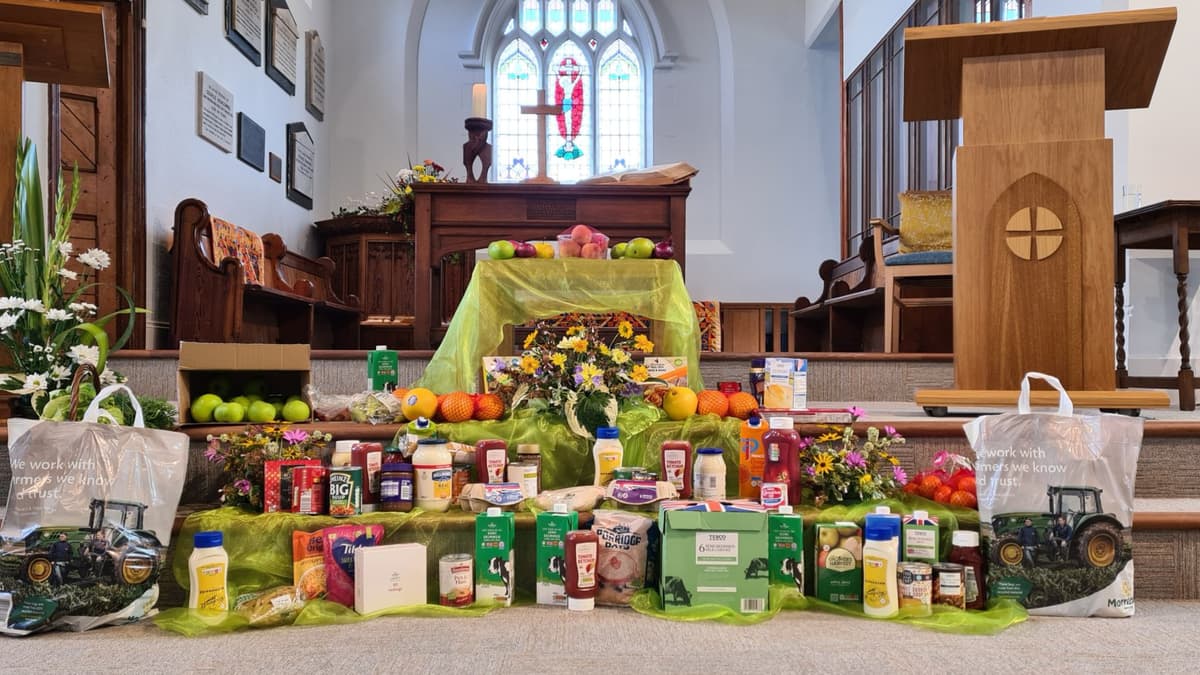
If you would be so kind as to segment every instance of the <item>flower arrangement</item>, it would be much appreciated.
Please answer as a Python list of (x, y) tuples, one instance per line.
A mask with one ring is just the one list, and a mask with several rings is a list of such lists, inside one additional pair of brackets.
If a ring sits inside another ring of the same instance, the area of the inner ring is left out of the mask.
[(655, 345), (643, 334), (635, 334), (631, 322), (623, 321), (618, 326), (616, 335), (609, 341), (602, 340), (596, 327), (581, 325), (570, 326), (561, 338), (542, 322), (524, 339), (522, 355), (513, 362), (496, 361), (492, 374), (503, 396), (507, 393), (513, 410), (524, 404), (564, 416), (573, 433), (589, 438), (598, 426), (613, 425), (621, 400), (640, 397), (643, 383), (648, 377), (646, 366), (634, 362), (633, 352), (651, 353)]
[(69, 193), (61, 180), (55, 200), (55, 221), (47, 233), (42, 206), (41, 185), (36, 152), (28, 138), (18, 147), (12, 242), (0, 244), (0, 343), (8, 357), (6, 372), (0, 373), (0, 390), (30, 397), (36, 411), (50, 398), (50, 394), (68, 387), (75, 367), (86, 363), (96, 367), (103, 385), (124, 379), (105, 366), (109, 349), (120, 349), (132, 334), (134, 322), (128, 322), (124, 332), (111, 347), (104, 327), (118, 316), (145, 312), (135, 306), (129, 294), (117, 288), (127, 307), (99, 317), (97, 305), (85, 302), (85, 294), (99, 285), (98, 274), (112, 264), (108, 252), (95, 248), (76, 253), (70, 238), (70, 224), (79, 196), (79, 174), (75, 171)]
[[(803, 439), (801, 452), (802, 482), (805, 500), (814, 502), (819, 506), (830, 503), (852, 502), (886, 498), (894, 495), (904, 487), (908, 478), (898, 459), (891, 451), (892, 446), (902, 444), (906, 441), (892, 426), (885, 426), (882, 432), (875, 427), (869, 427), (862, 443), (850, 424), (840, 427), (830, 425), (826, 433), (817, 437)], [(862, 416), (863, 410), (851, 407), (850, 412), (855, 420)]]
[(330, 434), (319, 431), (308, 432), (300, 429), (291, 429), (285, 425), (250, 425), (240, 432), (208, 436), (205, 456), (208, 461), (221, 464), (229, 479), (220, 489), (221, 502), (228, 505), (245, 506), (259, 510), (263, 508), (264, 464), (268, 460), (319, 458), (332, 438)]
[(389, 216), (403, 225), (406, 232), (411, 223), (413, 214), (412, 185), (416, 183), (443, 182), (457, 182), (457, 178), (446, 176), (444, 167), (430, 159), (426, 159), (422, 164), (411, 164), (411, 168), (402, 169), (394, 177), (388, 176), (383, 179), (387, 189), (382, 195), (374, 192), (368, 193), (363, 200), (352, 200), (356, 202), (351, 208), (342, 207), (332, 214), (336, 217), (359, 215), (378, 215)]

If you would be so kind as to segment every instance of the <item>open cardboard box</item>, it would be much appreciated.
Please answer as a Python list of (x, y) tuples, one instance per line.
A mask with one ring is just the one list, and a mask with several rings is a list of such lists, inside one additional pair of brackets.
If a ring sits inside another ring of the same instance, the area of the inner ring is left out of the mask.
[(306, 344), (257, 344), (180, 342), (177, 379), (178, 387), (178, 401), (181, 424), (202, 424), (189, 419), (192, 399), (210, 391), (217, 378), (227, 379), (232, 388), (228, 398), (242, 394), (241, 388), (251, 380), (262, 379), (266, 396), (277, 395), (286, 398), (295, 394), (305, 398), (305, 390), (310, 381), (310, 346)]

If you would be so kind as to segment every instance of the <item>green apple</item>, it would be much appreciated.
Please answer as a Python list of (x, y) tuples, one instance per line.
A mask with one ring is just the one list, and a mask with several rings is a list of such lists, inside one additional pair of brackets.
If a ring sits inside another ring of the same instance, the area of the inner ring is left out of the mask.
[(293, 395), (286, 398), (285, 403), (289, 403), (293, 401), (305, 401), (302, 397), (298, 395)]
[(628, 242), (621, 242), (614, 245), (612, 254), (614, 258), (622, 258), (626, 256), (628, 246)]
[(247, 397), (243, 395), (232, 398), (230, 402), (237, 403), (242, 406), (243, 409), (248, 409), (252, 401)]
[(654, 249), (654, 244), (650, 239), (643, 237), (633, 238), (629, 243), (625, 253), (629, 257), (640, 259), (649, 259), (653, 253)]
[(272, 397), (269, 402), (275, 409), (277, 418), (282, 418), (282, 413), (285, 403), (285, 401), (281, 398), (276, 397)]
[(247, 411), (247, 417), (250, 422), (255, 423), (264, 423), (273, 421), (276, 416), (276, 410), (274, 405), (265, 401), (254, 401)]
[(243, 388), (243, 394), (252, 400), (260, 400), (266, 395), (266, 381), (262, 378), (253, 378), (246, 382)]
[(284, 419), (289, 422), (299, 422), (308, 420), (310, 416), (310, 408), (303, 400), (294, 400), (285, 404), (282, 414)]
[(228, 402), (217, 406), (213, 413), (215, 420), (222, 423), (237, 423), (242, 422), (245, 418), (245, 407), (236, 402)]
[(217, 375), (209, 378), (207, 389), (208, 391), (224, 400), (232, 395), (232, 385), (229, 377), (225, 375)]
[(207, 393), (193, 400), (189, 410), (192, 421), (205, 423), (213, 421), (215, 408), (225, 403), (220, 397), (212, 393)]
[(487, 249), (490, 258), (496, 260), (504, 260), (513, 258), (515, 254), (515, 248), (513, 244), (506, 240), (498, 240), (490, 243)]

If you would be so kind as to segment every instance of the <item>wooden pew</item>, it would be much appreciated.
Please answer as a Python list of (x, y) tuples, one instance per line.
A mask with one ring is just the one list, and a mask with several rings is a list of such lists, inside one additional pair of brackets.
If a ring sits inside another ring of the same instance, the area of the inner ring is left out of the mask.
[[(329, 286), (335, 264), (329, 258), (311, 259), (288, 250), (279, 235), (271, 234), (261, 237), (261, 251), (250, 245), (236, 255), (213, 254), (220, 248), (214, 240), (214, 220), (203, 201), (188, 198), (177, 206), (174, 225), (171, 345), (177, 345), (180, 340), (218, 342), (308, 343), (317, 348), (358, 348), (358, 325), (362, 316), (356, 296), (340, 299)], [(219, 228), (233, 227), (219, 220)]]
[(875, 258), (874, 237), (868, 236), (863, 239), (857, 254), (841, 261), (829, 259), (822, 262), (818, 271), (822, 284), (822, 292), (814, 301), (804, 296), (797, 298), (790, 314), (792, 321), (793, 350), (799, 351), (854, 352), (883, 351), (883, 291)]

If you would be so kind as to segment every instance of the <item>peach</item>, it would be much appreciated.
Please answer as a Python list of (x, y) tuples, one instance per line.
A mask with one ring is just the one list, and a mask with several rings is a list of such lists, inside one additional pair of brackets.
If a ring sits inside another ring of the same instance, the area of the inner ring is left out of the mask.
[(592, 230), (586, 225), (578, 224), (571, 230), (571, 239), (580, 246), (592, 242)]
[(581, 251), (581, 256), (584, 258), (600, 259), (602, 248), (593, 243), (587, 243), (582, 246)]
[(560, 257), (580, 257), (581, 253), (581, 245), (572, 240), (561, 240), (559, 243), (559, 253)]

